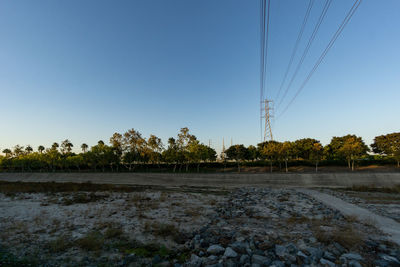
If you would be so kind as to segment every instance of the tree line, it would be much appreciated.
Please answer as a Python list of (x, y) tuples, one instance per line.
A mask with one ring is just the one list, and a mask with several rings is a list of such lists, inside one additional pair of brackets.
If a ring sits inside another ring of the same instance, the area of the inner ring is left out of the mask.
[(30, 145), (24, 146), (17, 145), (12, 149), (7, 149), (2, 150), (4, 156), (0, 156), (0, 168), (4, 171), (69, 171), (74, 170), (79, 171), (84, 170), (103, 171), (107, 170), (114, 171), (119, 171), (123, 170), (134, 171), (136, 167), (151, 164), (155, 165), (166, 164), (173, 166), (174, 173), (179, 165), (180, 172), (184, 168), (188, 170), (189, 164), (196, 164), (198, 172), (202, 162), (212, 162), (216, 160), (217, 154), (215, 150), (199, 142), (195, 136), (189, 133), (189, 128), (182, 128), (176, 138), (172, 137), (168, 139), (168, 146), (165, 148), (160, 138), (154, 135), (144, 138), (140, 132), (134, 129), (130, 129), (124, 133), (114, 133), (111, 137), (108, 145), (102, 140), (98, 141), (97, 145), (90, 147), (85, 143), (80, 146), (82, 153), (74, 153), (72, 150), (74, 145), (67, 139), (60, 143), (54, 142), (50, 148), (39, 145), (35, 153)]
[(182, 128), (175, 138), (169, 138), (165, 148), (161, 139), (154, 135), (145, 138), (138, 130), (131, 129), (122, 134), (114, 133), (109, 140), (109, 145), (101, 140), (95, 145), (89, 148), (88, 144), (81, 144), (81, 153), (73, 153), (73, 143), (67, 139), (60, 143), (54, 142), (51, 147), (38, 146), (36, 151), (29, 145), (25, 146), (17, 145), (10, 149), (2, 149), (4, 155), (0, 155), (0, 171), (7, 171), (134, 171), (138, 168), (148, 167), (157, 168), (166, 167), (172, 171), (189, 171), (189, 166), (199, 172), (202, 164), (219, 162), (223, 166), (231, 162), (236, 162), (239, 173), (240, 167), (245, 162), (259, 162), (264, 165), (268, 165), (271, 172), (274, 166), (288, 173), (288, 164), (296, 161), (311, 162), (317, 171), (321, 161), (327, 161), (339, 163), (345, 161), (349, 169), (354, 170), (357, 161), (370, 158), (372, 153), (383, 159), (395, 160), (400, 168), (400, 133), (393, 133), (375, 137), (374, 141), (370, 146), (366, 145), (361, 137), (354, 135), (348, 135), (340, 137), (333, 137), (328, 145), (324, 146), (318, 140), (311, 138), (305, 138), (290, 142), (268, 141), (246, 147), (242, 144), (233, 145), (221, 152), (218, 161), (216, 151), (212, 148), (201, 143), (194, 135), (190, 133), (188, 128)]
[(376, 136), (373, 143), (368, 147), (360, 136), (352, 135), (348, 135), (340, 137), (333, 137), (328, 145), (324, 146), (318, 140), (311, 138), (305, 138), (297, 140), (293, 142), (287, 141), (283, 142), (273, 141), (268, 141), (258, 144), (257, 147), (251, 145), (247, 148), (243, 145), (235, 145), (228, 148), (223, 155), (228, 159), (234, 159), (237, 163), (240, 172), (240, 163), (247, 160), (263, 160), (269, 162), (271, 172), (273, 169), (273, 164), (278, 165), (280, 169), (284, 168), (288, 173), (288, 161), (305, 160), (315, 164), (315, 170), (317, 173), (319, 164), (323, 160), (333, 162), (341, 162), (346, 161), (349, 169), (354, 171), (356, 161), (372, 158), (370, 152), (374, 153), (378, 158), (395, 160), (397, 163), (397, 167), (400, 167), (400, 133), (385, 134), (387, 135)]

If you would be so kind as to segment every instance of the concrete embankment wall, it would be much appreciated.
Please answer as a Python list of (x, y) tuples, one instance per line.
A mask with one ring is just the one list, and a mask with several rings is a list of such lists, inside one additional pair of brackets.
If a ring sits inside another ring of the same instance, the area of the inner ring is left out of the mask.
[(0, 181), (48, 182), (50, 181), (59, 182), (89, 182), (103, 184), (147, 185), (172, 186), (200, 186), (223, 187), (256, 186), (317, 187), (350, 187), (354, 185), (372, 185), (382, 187), (387, 187), (395, 185), (400, 185), (400, 172), (384, 172), (380, 173), (374, 172), (356, 172), (354, 173), (260, 173), (255, 174), (243, 173), (223, 173), (209, 174), (181, 173), (177, 174), (167, 173), (0, 173)]

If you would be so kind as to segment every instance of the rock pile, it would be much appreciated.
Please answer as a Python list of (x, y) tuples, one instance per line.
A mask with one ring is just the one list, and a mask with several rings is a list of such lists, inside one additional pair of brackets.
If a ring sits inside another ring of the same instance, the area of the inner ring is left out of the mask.
[[(210, 219), (210, 223), (199, 231), (189, 243), (193, 253), (190, 259), (182, 266), (254, 266), (274, 266), (278, 267), (291, 266), (352, 266), (356, 267), (368, 264), (374, 264), (378, 266), (400, 266), (400, 250), (395, 246), (390, 247), (372, 240), (373, 234), (346, 248), (335, 240), (322, 242), (313, 228), (315, 223), (323, 222), (327, 232), (335, 227), (349, 224), (341, 214), (302, 194), (293, 190), (244, 188), (233, 192), (229, 197), (228, 201), (216, 207), (217, 215)], [(367, 233), (373, 231), (364, 225), (356, 225)]]

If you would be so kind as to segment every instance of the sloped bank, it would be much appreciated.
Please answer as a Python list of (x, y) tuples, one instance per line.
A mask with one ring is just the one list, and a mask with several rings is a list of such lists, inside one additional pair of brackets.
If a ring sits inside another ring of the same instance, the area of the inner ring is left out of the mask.
[(369, 186), (388, 187), (400, 184), (400, 172), (385, 172), (379, 173), (375, 172), (367, 173), (369, 172), (356, 173), (345, 172), (341, 173), (259, 173), (255, 174), (241, 173), (215, 173), (211, 174), (181, 173), (76, 173), (0, 173), (0, 181), (46, 182), (89, 182), (103, 184), (147, 185), (178, 186), (208, 186), (219, 187), (262, 186), (314, 187), (347, 187), (363, 185)]

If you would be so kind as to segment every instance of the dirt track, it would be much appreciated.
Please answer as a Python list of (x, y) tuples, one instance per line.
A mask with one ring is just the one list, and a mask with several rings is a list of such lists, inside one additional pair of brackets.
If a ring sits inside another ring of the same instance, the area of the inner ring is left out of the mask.
[(0, 181), (48, 182), (51, 181), (58, 182), (88, 182), (104, 184), (145, 185), (176, 186), (199, 186), (222, 187), (261, 186), (300, 187), (349, 187), (353, 185), (361, 185), (390, 186), (400, 184), (400, 172), (394, 173), (383, 172), (379, 173), (374, 172), (372, 173), (363, 172), (361, 173), (322, 173), (318, 174), (312, 173), (259, 173), (261, 174), (235, 173), (199, 174), (192, 173), (186, 174), (182, 173), (178, 174), (166, 173), (0, 173)]

